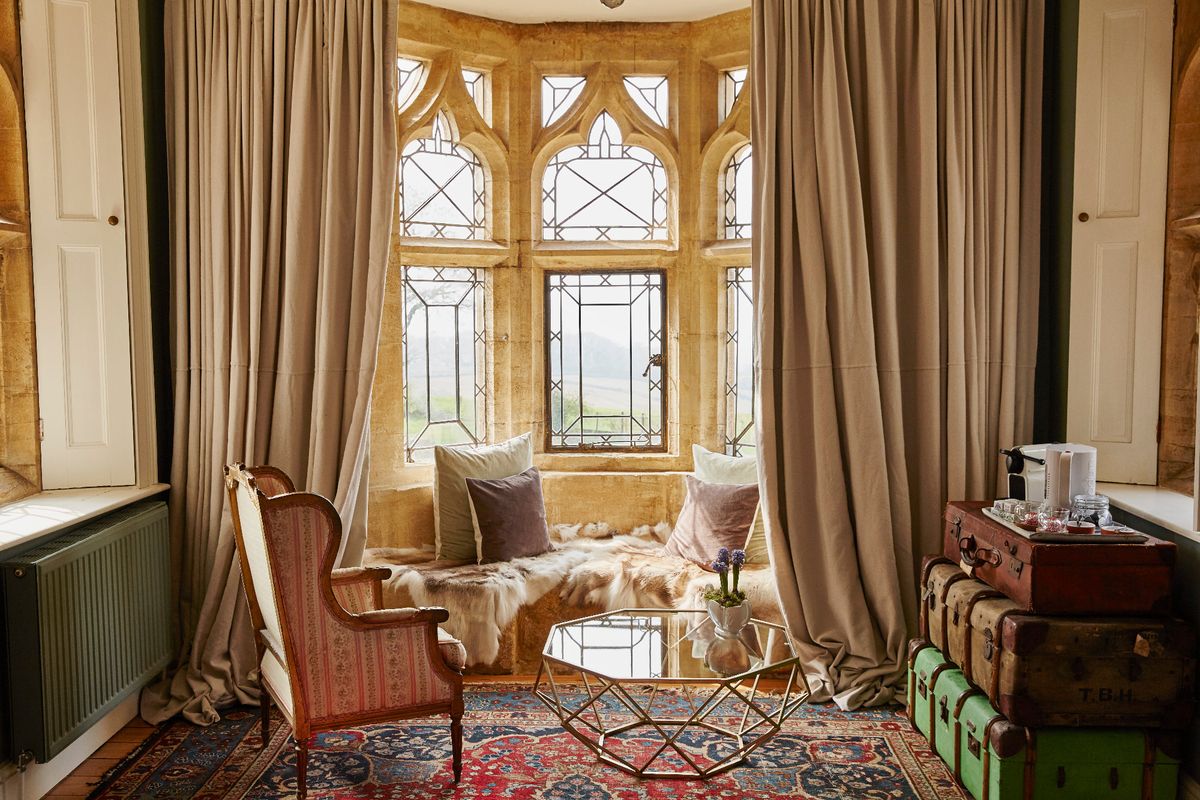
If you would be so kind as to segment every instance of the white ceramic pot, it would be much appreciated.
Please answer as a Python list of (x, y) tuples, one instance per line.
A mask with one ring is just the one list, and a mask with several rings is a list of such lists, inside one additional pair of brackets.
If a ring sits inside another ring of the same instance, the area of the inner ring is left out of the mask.
[(746, 600), (737, 606), (725, 607), (712, 600), (707, 600), (707, 611), (714, 624), (718, 637), (736, 639), (742, 630), (749, 622), (751, 618), (751, 604)]

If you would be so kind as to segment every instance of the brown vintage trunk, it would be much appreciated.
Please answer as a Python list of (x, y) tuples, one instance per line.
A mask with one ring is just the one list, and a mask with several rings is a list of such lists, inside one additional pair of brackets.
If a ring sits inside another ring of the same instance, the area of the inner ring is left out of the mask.
[(959, 501), (946, 504), (943, 555), (960, 564), (967, 573), (1002, 592), (1025, 611), (1040, 614), (1103, 615), (1166, 615), (1171, 609), (1170, 587), (1175, 557), (1175, 545), (1150, 537), (1141, 544), (1103, 544), (1098, 535), (1095, 542), (1063, 543), (1035, 542), (982, 514), (984, 503)]
[(993, 705), (1015, 725), (1031, 727), (1058, 726), (1100, 726), (1180, 729), (1188, 725), (1192, 716), (1195, 638), (1192, 628), (1182, 621), (1164, 618), (1037, 617), (980, 581), (967, 577), (955, 562), (933, 556), (925, 561), (923, 573), (922, 635), (962, 669), (968, 680), (987, 694)]

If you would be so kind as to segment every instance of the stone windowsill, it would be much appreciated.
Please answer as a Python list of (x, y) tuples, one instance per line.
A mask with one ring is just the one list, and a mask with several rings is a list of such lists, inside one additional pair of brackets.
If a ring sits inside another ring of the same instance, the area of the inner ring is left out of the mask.
[(152, 484), (145, 487), (124, 486), (43, 491), (0, 507), (0, 557), (9, 551), (144, 499), (160, 494), (170, 487), (165, 484)]
[(1156, 486), (1110, 483), (1098, 483), (1096, 491), (1109, 497), (1113, 506), (1135, 515), (1185, 538), (1200, 543), (1200, 533), (1194, 529), (1194, 503), (1192, 498), (1184, 494)]

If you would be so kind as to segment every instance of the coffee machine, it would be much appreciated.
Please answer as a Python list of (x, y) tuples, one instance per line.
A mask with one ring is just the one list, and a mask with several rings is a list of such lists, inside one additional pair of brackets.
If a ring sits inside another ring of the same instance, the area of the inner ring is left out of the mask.
[(1008, 496), (1013, 499), (1042, 501), (1046, 495), (1046, 455), (1049, 444), (1029, 444), (1001, 450), (1000, 453), (1006, 457), (1006, 470), (1008, 474)]

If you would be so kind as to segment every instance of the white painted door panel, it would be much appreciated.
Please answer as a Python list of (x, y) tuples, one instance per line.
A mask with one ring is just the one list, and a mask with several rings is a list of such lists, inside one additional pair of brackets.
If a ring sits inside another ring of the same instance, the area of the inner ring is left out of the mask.
[(44, 489), (135, 483), (128, 282), (124, 220), (124, 187), (115, 0), (35, 0), (22, 3), (22, 43), (27, 127), (40, 410), (43, 425), (42, 468)]
[(1072, 244), (1067, 440), (1094, 445), (1098, 450), (1097, 479), (1107, 482), (1156, 483), (1162, 293), (1173, 14), (1173, 0), (1083, 0), (1080, 10), (1074, 176), (1074, 213)]

